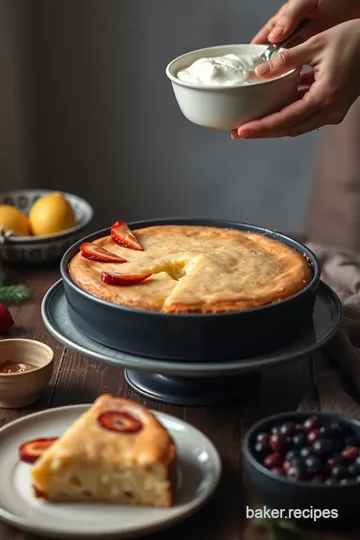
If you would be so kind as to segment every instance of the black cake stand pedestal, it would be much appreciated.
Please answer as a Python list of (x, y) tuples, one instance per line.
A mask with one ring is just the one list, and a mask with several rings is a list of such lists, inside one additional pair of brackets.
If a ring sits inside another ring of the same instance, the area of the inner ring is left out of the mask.
[(291, 342), (271, 352), (246, 359), (218, 362), (190, 362), (170, 361), (136, 356), (102, 345), (86, 336), (76, 328), (70, 318), (62, 280), (58, 280), (46, 294), (42, 303), (42, 315), (45, 326), (54, 337), (73, 351), (102, 363), (125, 369), (126, 381), (135, 392), (151, 400), (176, 405), (199, 406), (243, 399), (252, 394), (259, 388), (261, 379), (260, 372), (267, 368), (287, 364), (320, 348), (332, 338), (338, 330), (341, 322), (342, 314), (341, 302), (330, 288), (321, 283), (318, 288), (312, 324)]

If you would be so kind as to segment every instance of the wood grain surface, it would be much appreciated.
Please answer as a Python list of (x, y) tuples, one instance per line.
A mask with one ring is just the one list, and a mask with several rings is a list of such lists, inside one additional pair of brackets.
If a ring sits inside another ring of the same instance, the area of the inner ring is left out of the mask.
[[(11, 337), (26, 337), (42, 341), (53, 347), (55, 354), (55, 366), (52, 379), (39, 401), (31, 407), (19, 410), (0, 409), (0, 417), (9, 420), (40, 410), (65, 405), (92, 402), (99, 394), (106, 392), (132, 399), (153, 408), (186, 420), (206, 434), (217, 447), (223, 461), (223, 475), (218, 489), (213, 497), (198, 514), (176, 526), (163, 532), (144, 537), (144, 540), (270, 540), (268, 533), (254, 528), (245, 518), (246, 505), (254, 505), (258, 502), (242, 473), (241, 445), (244, 433), (256, 420), (271, 413), (295, 409), (310, 383), (309, 359), (302, 359), (282, 368), (274, 368), (264, 373), (261, 389), (244, 403), (234, 403), (222, 406), (194, 408), (169, 406), (145, 400), (132, 391), (125, 382), (122, 369), (106, 366), (73, 353), (57, 342), (45, 329), (41, 319), (40, 306), (44, 293), (59, 277), (58, 271), (51, 268), (19, 271), (11, 269), (11, 282), (27, 282), (31, 289), (31, 300), (25, 304), (11, 309), (16, 324), (11, 333)], [(0, 523), (0, 540), (34, 540), (40, 537), (24, 534)], [(334, 540), (338, 538), (359, 538), (359, 536), (332, 536), (328, 533), (321, 535), (306, 531), (298, 536), (299, 540)], [(291, 535), (283, 538), (295, 538)]]

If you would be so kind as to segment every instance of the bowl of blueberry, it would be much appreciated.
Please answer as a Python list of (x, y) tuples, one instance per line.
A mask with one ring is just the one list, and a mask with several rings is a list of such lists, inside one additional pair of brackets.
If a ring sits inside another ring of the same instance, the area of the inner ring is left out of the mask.
[(336, 511), (337, 520), (328, 518), (332, 517), (325, 512), (322, 517), (333, 527), (334, 522), (357, 518), (359, 521), (360, 481), (360, 422), (349, 417), (332, 413), (317, 413), (313, 415), (294, 412), (288, 412), (263, 419), (254, 425), (246, 435), (243, 446), (244, 466), (249, 480), (265, 505), (278, 510), (311, 509)]

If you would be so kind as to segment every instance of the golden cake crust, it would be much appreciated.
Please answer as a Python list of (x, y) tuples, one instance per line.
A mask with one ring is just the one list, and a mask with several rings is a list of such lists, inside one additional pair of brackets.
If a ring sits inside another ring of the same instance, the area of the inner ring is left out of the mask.
[[(312, 271), (306, 257), (282, 243), (260, 234), (233, 229), (180, 225), (160, 225), (132, 231), (145, 250), (140, 252), (116, 245), (109, 236), (95, 240), (96, 244), (126, 259), (127, 263), (119, 264), (94, 262), (86, 259), (79, 253), (74, 256), (68, 266), (69, 276), (81, 289), (103, 300), (129, 307), (175, 313), (217, 313), (241, 310), (263, 306), (290, 297), (303, 289), (312, 280)], [(100, 278), (101, 271), (127, 273), (149, 272), (154, 274), (142, 283), (129, 286), (113, 286), (103, 283)]]
[[(60, 439), (47, 449), (35, 464), (32, 473), (32, 485), (37, 495), (47, 500), (61, 500), (51, 492), (52, 478), (63, 471), (74, 469), (94, 463), (103, 466), (105, 470), (111, 469), (117, 471), (126, 469), (149, 471), (161, 465), (167, 472), (168, 488), (166, 491), (164, 506), (171, 506), (173, 502), (176, 472), (176, 447), (173, 439), (164, 427), (146, 407), (134, 402), (104, 394), (97, 399), (89, 410), (79, 417)], [(139, 420), (143, 427), (138, 433), (124, 433), (111, 431), (100, 426), (98, 422), (99, 415), (110, 411), (128, 413)], [(97, 498), (93, 493), (93, 500), (102, 500)]]

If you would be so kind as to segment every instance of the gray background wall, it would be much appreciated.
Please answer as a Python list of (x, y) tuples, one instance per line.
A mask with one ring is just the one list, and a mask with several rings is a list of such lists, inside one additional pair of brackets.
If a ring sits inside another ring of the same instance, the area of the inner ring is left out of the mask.
[(107, 225), (120, 217), (128, 220), (159, 216), (198, 216), (236, 219), (288, 230), (301, 229), (319, 137), (318, 133), (295, 139), (256, 141), (232, 141), (228, 133), (211, 131), (191, 124), (181, 115), (164, 72), (166, 64), (174, 57), (194, 48), (233, 42), (248, 42), (260, 26), (282, 3), (275, 0), (123, 0), (0, 0), (0, 22), (12, 30), (1, 34), (4, 48), (0, 56), (0, 73), (6, 82), (2, 105), (5, 121), (0, 132), (0, 184), (4, 189), (15, 185), (48, 187), (76, 192), (86, 197), (94, 204), (97, 216), (95, 225)]

